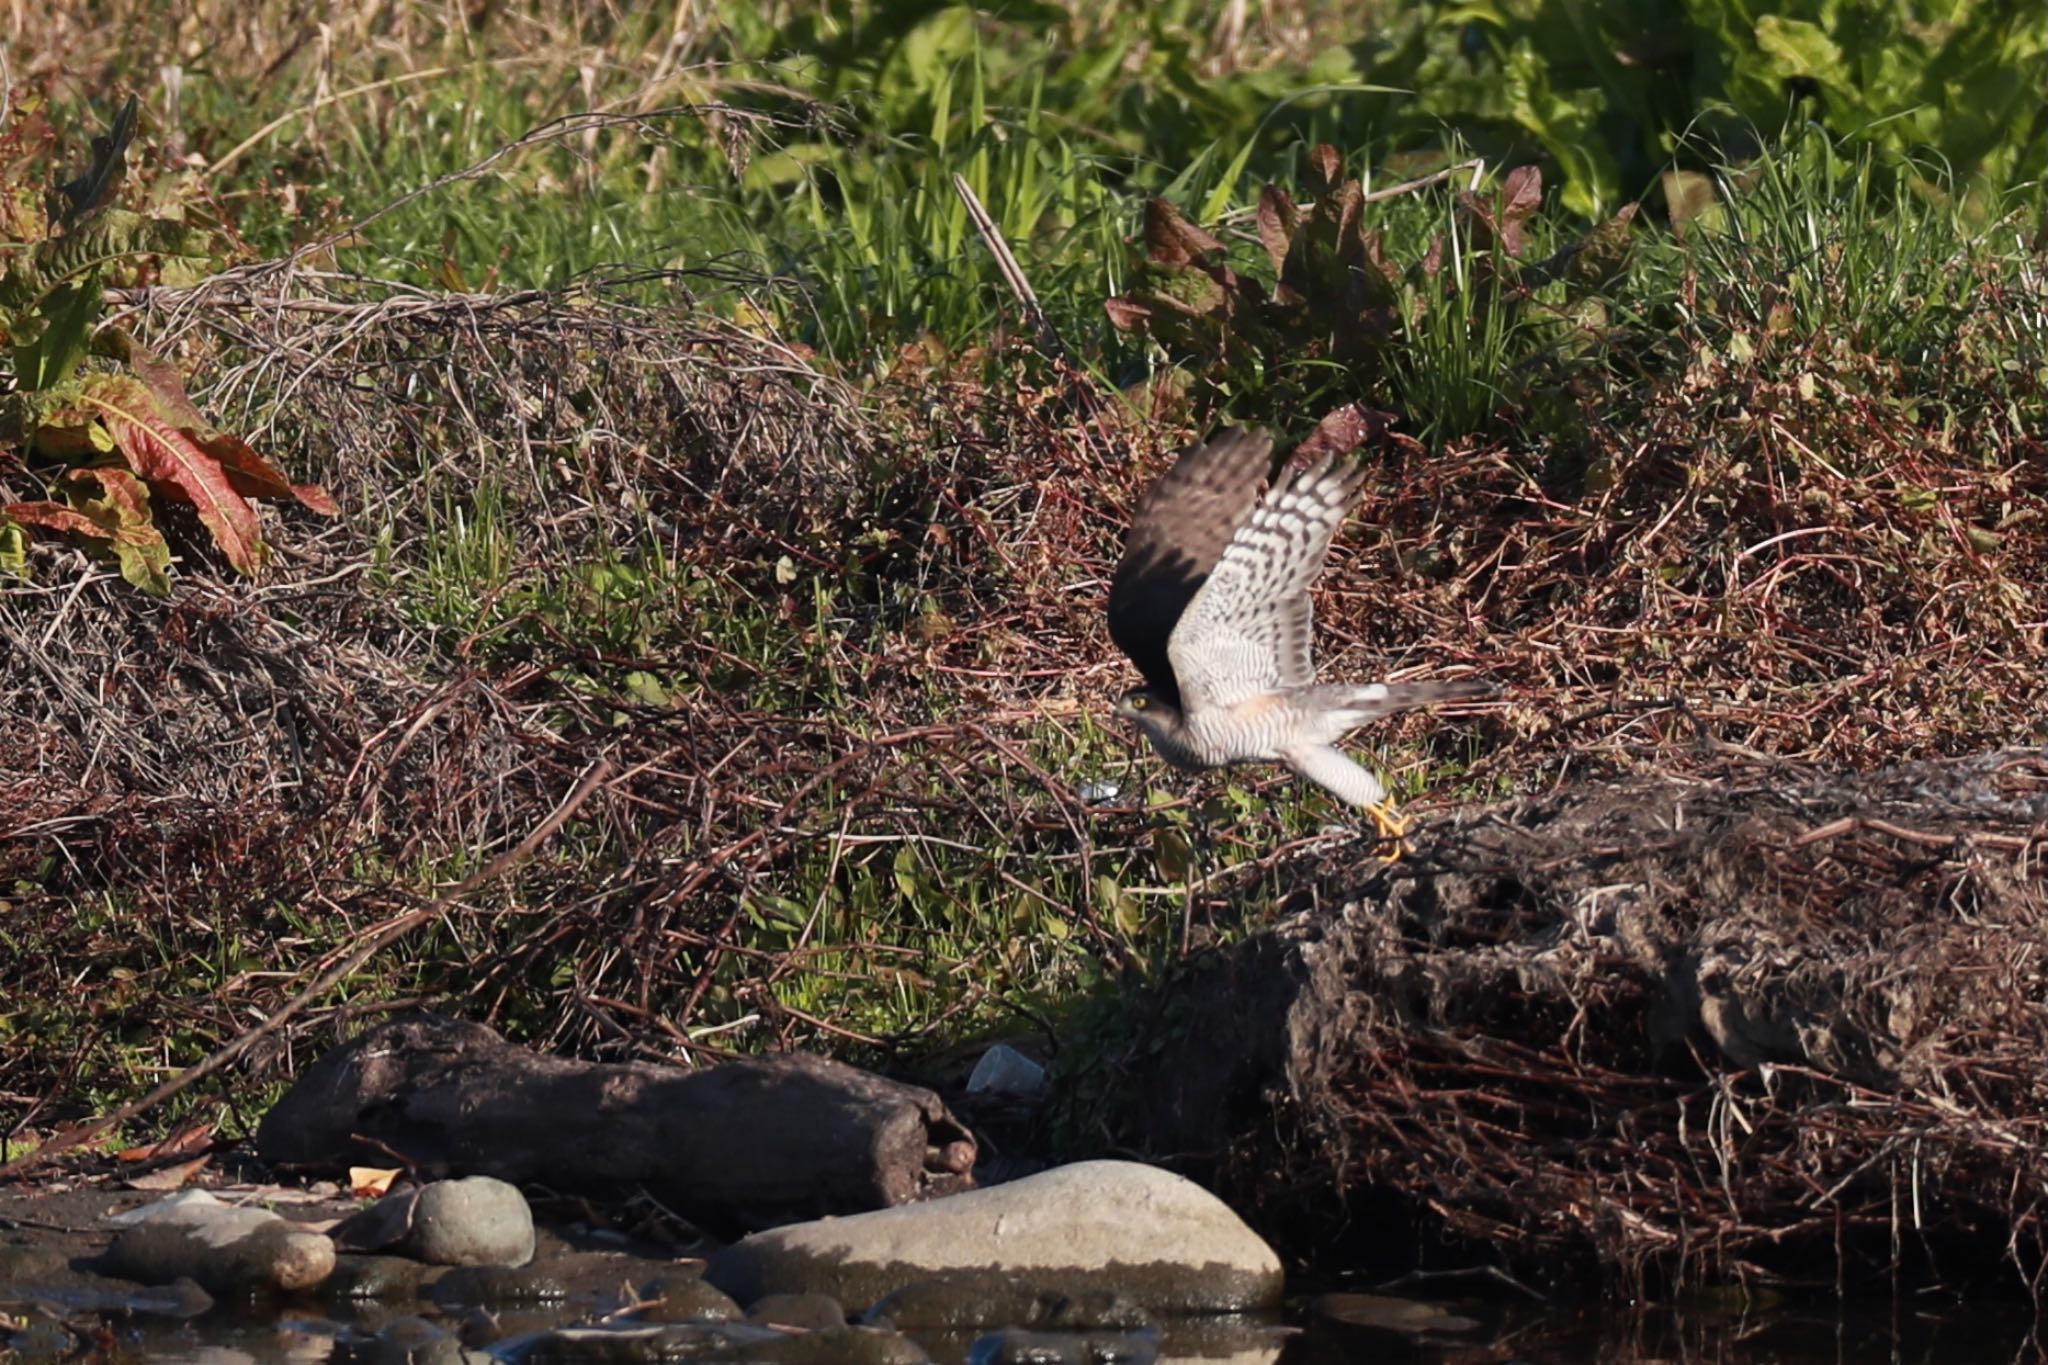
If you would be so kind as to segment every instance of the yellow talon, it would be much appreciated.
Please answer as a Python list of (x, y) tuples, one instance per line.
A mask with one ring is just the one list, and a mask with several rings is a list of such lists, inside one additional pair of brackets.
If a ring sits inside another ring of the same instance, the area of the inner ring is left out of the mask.
[(1398, 814), (1391, 800), (1368, 804), (1367, 809), (1383, 841), (1388, 846), (1381, 855), (1386, 862), (1398, 862), (1406, 853), (1404, 839), (1407, 829), (1406, 823)]

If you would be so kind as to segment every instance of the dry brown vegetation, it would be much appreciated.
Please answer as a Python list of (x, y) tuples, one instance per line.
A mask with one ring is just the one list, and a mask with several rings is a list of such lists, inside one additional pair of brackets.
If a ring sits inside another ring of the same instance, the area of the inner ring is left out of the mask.
[[(857, 317), (858, 354), (794, 341), (821, 295), (744, 268), (613, 271), (560, 290), (441, 289), (344, 273), (330, 251), (117, 299), (127, 326), (178, 367), (205, 412), (335, 495), (340, 521), (266, 507), (267, 577), (236, 578), (184, 515), (174, 598), (153, 601), (71, 547), (39, 545), (34, 580), (0, 584), (0, 1095), (10, 1135), (131, 1096), (369, 955), (243, 1060), (265, 1085), (368, 1015), (430, 1001), (555, 1050), (682, 1059), (799, 1043), (903, 1060), (1019, 1025), (1060, 1042), (1072, 1130), (1097, 1141), (1127, 1042), (1071, 1010), (1307, 904), (1387, 901), (1349, 956), (1343, 991), (1382, 1010), (1327, 1052), (1281, 1170), (1247, 1197), (1281, 1224), (1294, 1191), (1390, 1197), (1441, 1253), (1568, 1267), (1605, 1257), (1623, 1284), (1712, 1275), (1767, 1278), (1841, 1229), (1844, 1267), (1925, 1269), (1986, 1229), (2033, 1283), (2039, 1092), (2039, 764), (2019, 754), (1988, 776), (1966, 757), (2043, 742), (2048, 565), (2041, 246), (2032, 218), (1974, 237), (1875, 181), (1836, 217), (1831, 149), (1779, 220), (1792, 246), (1640, 222), (1581, 314), (1502, 274), (1506, 321), (1438, 330), (1474, 423), (1448, 426), (1414, 391), (1319, 591), (1324, 667), (1345, 678), (1477, 671), (1508, 686), (1495, 706), (1404, 720), (1367, 737), (1403, 784), (1424, 790), (1422, 859), (1386, 873), (1313, 795), (1269, 773), (1173, 779), (1106, 723), (1106, 699), (1127, 677), (1102, 628), (1101, 599), (1130, 502), (1181, 439), (1280, 393), (1231, 381), (1231, 414), (1111, 386), (990, 329), (914, 341)], [(287, 210), (312, 214), (323, 138), (385, 152), (477, 91), (426, 97), (433, 15), (398, 5), (364, 19), (408, 106), (366, 89), (268, 133)], [(600, 145), (593, 127), (581, 190), (634, 200), (686, 140)], [(224, 31), (219, 60), (326, 72), (310, 18), (292, 11), (291, 38)], [(395, 251), (455, 285), (497, 269), (447, 248), (468, 202)], [(1919, 1214), (1926, 1256), (1886, 1259), (1915, 1175), (1956, 1196)], [(1427, 262), (1450, 216), (1408, 204), (1394, 258)], [(565, 65), (580, 10), (508, 46)], [(1914, 805), (1900, 784), (1985, 783), (1997, 802)], [(870, 200), (907, 200), (940, 171), (904, 154)], [(1413, 313), (1368, 399), (1419, 371)], [(643, 96), (674, 98), (659, 41), (631, 55)], [(541, 157), (485, 205), (497, 215), (556, 172)], [(959, 328), (989, 293), (962, 270), (945, 299)], [(37, 473), (0, 455), (0, 502), (33, 496)], [(1067, 292), (1085, 295), (1087, 238), (1062, 239)], [(243, 1082), (186, 1094), (254, 1120)], [(82, 33), (62, 22), (35, 72), (51, 80)], [(1525, 177), (1532, 260), (1557, 246)], [(932, 277), (929, 241), (896, 253), (905, 279)], [(1697, 844), (1659, 833), (1678, 807), (1706, 823)], [(838, 148), (839, 193), (880, 147)], [(1889, 261), (1897, 206), (1927, 234)], [(1299, 433), (1319, 415), (1304, 402), (1265, 410)], [(1601, 887), (1650, 886), (1624, 916)], [(1244, 373), (1278, 376), (1290, 337)], [(1225, 1142), (1271, 1129), (1262, 1105)], [(1996, 990), (1944, 990), (1965, 967)]]
[[(1846, 1292), (2041, 1293), (2048, 1260), (2039, 1192), (2048, 1164), (2042, 1068), (2048, 885), (2039, 868), (2048, 810), (2048, 759), (2037, 747), (1910, 763), (1856, 776), (1726, 755), (1684, 778), (1645, 773), (1458, 815), (1433, 830), (1407, 865), (1370, 877), (1339, 856), (1302, 881), (1303, 913), (1178, 1003), (1199, 1021), (1136, 1068), (1144, 1082), (1128, 1122), (1160, 1147), (1208, 1154), (1211, 1172), (1309, 1245), (1334, 1241), (1390, 1274), (1412, 1269), (1412, 1246), (1348, 1227), (1412, 1229), (1427, 1267), (1487, 1262), (1552, 1290), (1599, 1281), (1630, 1299), (1729, 1280)], [(1215, 1020), (1253, 1045), (1217, 1048)], [(1272, 1104), (1280, 1124), (1247, 1121)]]

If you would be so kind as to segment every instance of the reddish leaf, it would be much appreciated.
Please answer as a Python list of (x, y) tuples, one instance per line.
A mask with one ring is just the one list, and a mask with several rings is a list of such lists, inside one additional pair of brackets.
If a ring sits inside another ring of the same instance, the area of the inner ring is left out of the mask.
[(65, 477), (71, 481), (91, 480), (100, 484), (105, 499), (114, 510), (120, 523), (125, 526), (133, 523), (150, 524), (147, 490), (135, 476), (123, 469), (104, 467), (87, 467), (70, 471)]
[(17, 523), (100, 539), (110, 539), (109, 531), (82, 513), (62, 503), (44, 500), (10, 503), (0, 510)]
[(219, 462), (236, 492), (252, 497), (294, 498), (311, 510), (324, 516), (339, 516), (339, 507), (329, 493), (319, 484), (290, 484), (285, 476), (238, 436), (222, 433), (197, 440), (199, 446)]
[(1105, 309), (1113, 325), (1122, 331), (1133, 332), (1141, 330), (1151, 315), (1151, 309), (1125, 296), (1116, 296), (1105, 301)]
[(181, 1157), (203, 1152), (210, 1147), (214, 1139), (215, 1129), (211, 1122), (200, 1120), (184, 1125), (160, 1141), (138, 1145), (118, 1152), (115, 1159), (120, 1162), (132, 1163)]
[(1542, 192), (1541, 172), (1536, 166), (1523, 166), (1511, 171), (1504, 180), (1499, 220), (1501, 244), (1509, 255), (1519, 257), (1523, 249), (1523, 222), (1540, 207)]
[(209, 425), (185, 392), (181, 375), (175, 367), (124, 333), (119, 343), (128, 367), (143, 380), (157, 400), (159, 410), (177, 426), (197, 431), (208, 429)]
[(165, 491), (174, 490), (188, 497), (231, 565), (246, 575), (259, 574), (267, 554), (254, 511), (235, 489), (219, 461), (163, 415), (151, 390), (137, 378), (115, 375), (95, 375), (85, 381), (84, 394), (136, 473)]
[(1309, 164), (1317, 173), (1328, 188), (1338, 184), (1343, 172), (1343, 158), (1338, 149), (1326, 142), (1315, 146), (1309, 154)]
[(1285, 192), (1276, 186), (1268, 185), (1262, 189), (1257, 212), (1258, 233), (1277, 273), (1284, 271), (1292, 242), (1306, 216)]
[(64, 478), (68, 485), (98, 484), (102, 495), (94, 500), (82, 490), (71, 495), (73, 507), (94, 526), (94, 537), (109, 540), (126, 581), (160, 596), (169, 592), (168, 572), (171, 558), (169, 548), (150, 513), (148, 492), (140, 480), (123, 468), (96, 466), (71, 470)]
[(1143, 231), (1150, 261), (1160, 265), (1189, 265), (1208, 255), (1222, 253), (1225, 249), (1222, 243), (1185, 218), (1171, 203), (1155, 197), (1146, 201)]

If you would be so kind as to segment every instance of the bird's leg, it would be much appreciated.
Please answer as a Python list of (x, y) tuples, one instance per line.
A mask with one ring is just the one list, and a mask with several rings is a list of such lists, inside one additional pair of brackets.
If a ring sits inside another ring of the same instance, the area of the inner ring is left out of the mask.
[(1365, 806), (1381, 837), (1384, 848), (1380, 856), (1388, 863), (1398, 862), (1406, 853), (1404, 838), (1408, 826), (1398, 813), (1390, 797), (1369, 803)]

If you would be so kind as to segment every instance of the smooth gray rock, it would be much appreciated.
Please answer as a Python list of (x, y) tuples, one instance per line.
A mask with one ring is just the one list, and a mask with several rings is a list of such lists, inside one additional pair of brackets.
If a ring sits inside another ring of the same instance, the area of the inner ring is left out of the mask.
[(531, 1208), (517, 1187), (487, 1175), (435, 1182), (420, 1191), (411, 1234), (404, 1245), (411, 1255), (433, 1264), (522, 1266), (531, 1260), (536, 1246)]
[(820, 1331), (847, 1326), (847, 1313), (838, 1300), (823, 1294), (806, 1293), (802, 1294), (770, 1294), (748, 1305), (746, 1320), (759, 1325), (786, 1330)]
[(100, 1260), (103, 1272), (152, 1285), (165, 1285), (187, 1277), (215, 1295), (270, 1291), (290, 1292), (314, 1288), (327, 1278), (337, 1262), (334, 1244), (325, 1234), (304, 1230), (270, 1211), (221, 1204), (188, 1202), (160, 1208), (150, 1216), (122, 1228)]
[(726, 1322), (741, 1320), (745, 1315), (737, 1302), (720, 1290), (708, 1284), (697, 1274), (677, 1273), (663, 1276), (642, 1289), (643, 1297), (653, 1301), (637, 1315), (640, 1321), (653, 1323)]
[(1222, 1202), (1189, 1180), (1152, 1167), (1120, 1161), (1095, 1161), (1060, 1167), (1006, 1185), (925, 1203), (782, 1227), (748, 1237), (713, 1256), (705, 1277), (743, 1302), (776, 1292), (821, 1292), (864, 1308), (911, 1282), (946, 1272), (997, 1269), (1040, 1290), (1076, 1295), (1108, 1289), (1153, 1312), (1176, 1314), (1237, 1312), (1276, 1305), (1284, 1289), (1279, 1257)]
[(517, 1187), (492, 1177), (474, 1176), (395, 1191), (343, 1223), (333, 1234), (338, 1245), (352, 1251), (383, 1251), (440, 1266), (522, 1266), (531, 1260), (536, 1245), (531, 1209)]

